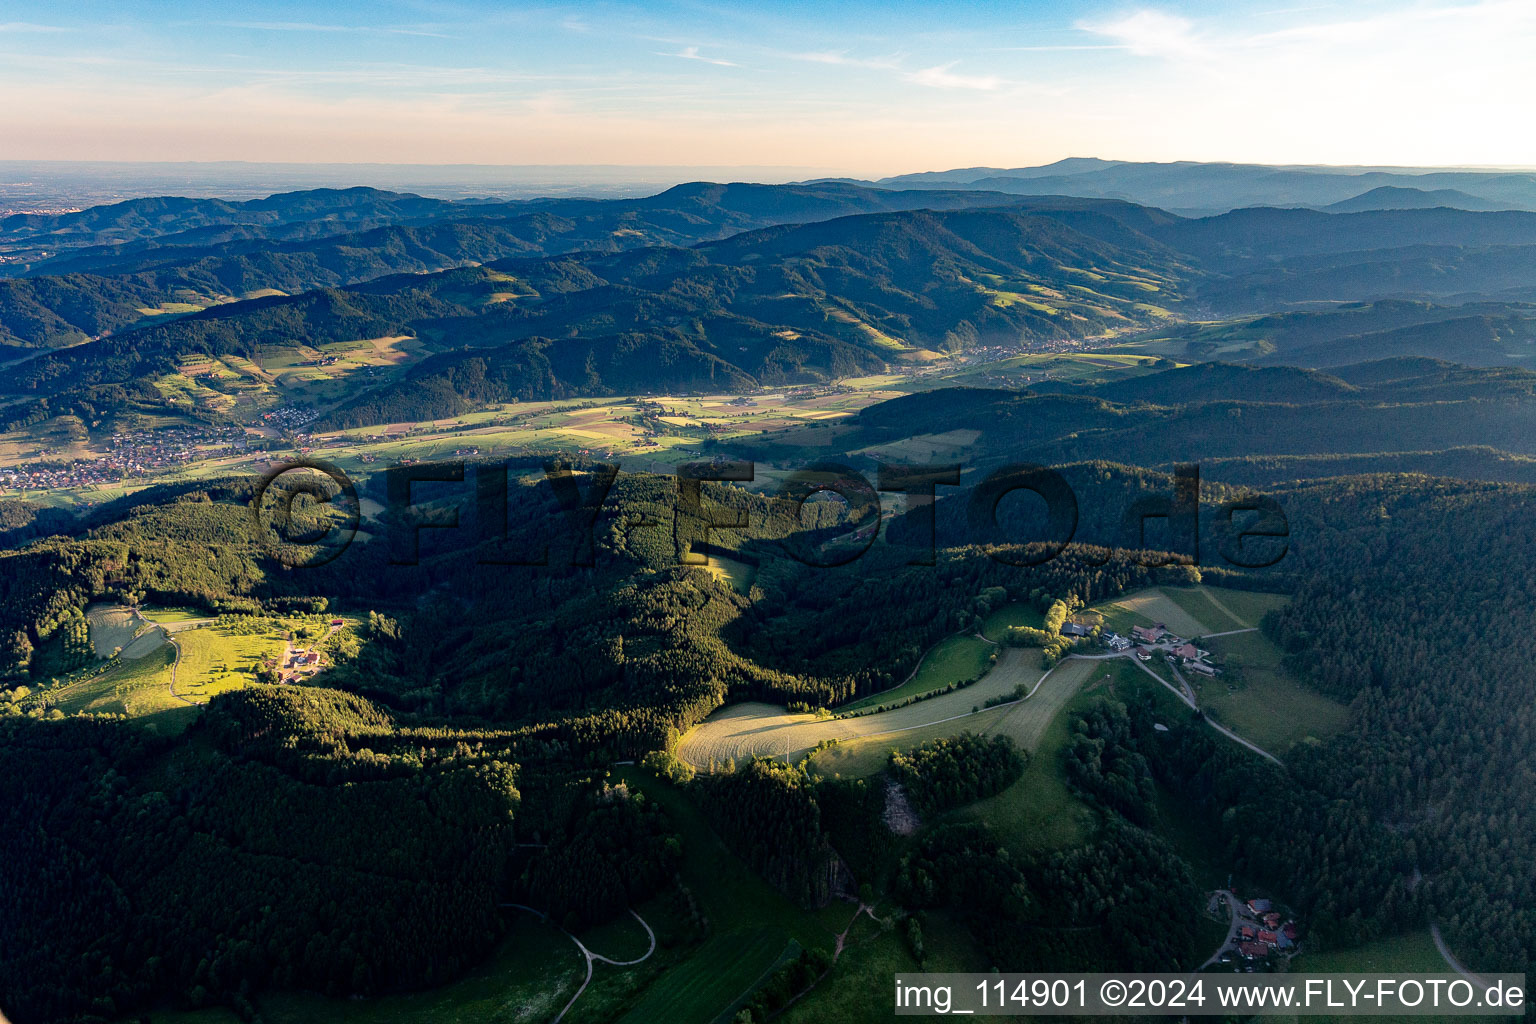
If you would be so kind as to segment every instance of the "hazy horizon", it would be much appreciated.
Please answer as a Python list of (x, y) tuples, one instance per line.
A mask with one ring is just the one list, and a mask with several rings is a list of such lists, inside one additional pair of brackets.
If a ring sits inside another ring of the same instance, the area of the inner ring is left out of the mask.
[(415, 164), (424, 153), (448, 165), (533, 166), (622, 165), (808, 167), (829, 175), (869, 177), (942, 167), (1039, 165), (1073, 154), (1104, 152), (1130, 160), (1391, 166), (1520, 167), (1536, 165), (1536, 138), (1520, 130), (1536, 80), (1528, 55), (1536, 41), (1536, 6), (1505, 0), (1392, 0), (1279, 8), (1256, 2), (1111, 3), (1059, 0), (1011, 5), (951, 3), (939, 19), (928, 6), (783, 2), (743, 11), (657, 1), (509, 10), (477, 0), (454, 4), (292, 2), (263, 8), (260, 18), (210, 17), (204, 8), (176, 0), (162, 4), (83, 4), (61, 11), (0, 2), (0, 129), (10, 159)]

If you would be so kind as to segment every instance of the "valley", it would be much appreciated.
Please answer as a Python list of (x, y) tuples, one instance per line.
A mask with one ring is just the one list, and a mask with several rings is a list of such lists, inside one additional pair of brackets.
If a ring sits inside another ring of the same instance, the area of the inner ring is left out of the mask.
[[(1007, 968), (1137, 971), (1199, 968), (1231, 934), (1206, 909), (1223, 886), (1283, 900), (1306, 964), (1434, 966), (1430, 928), (1470, 971), (1523, 969), (1531, 960), (1527, 879), (1507, 869), (1536, 849), (1512, 775), (1528, 766), (1532, 649), (1529, 493), (1536, 480), (1534, 213), (1466, 206), (1377, 207), (1392, 191), (1337, 208), (1178, 209), (947, 181), (688, 186), (637, 199), (457, 202), (364, 189), (299, 192), (251, 202), (164, 199), (0, 222), (0, 820), (6, 880), (0, 994), (18, 1024), (265, 1021), (862, 1022), (894, 972)], [(342, 516), (261, 477), (300, 459), (335, 465), (357, 486), (360, 531), (334, 558), (305, 561), (272, 510), (292, 506), (299, 527)], [(1057, 473), (1074, 510), (998, 485), (1029, 463)], [(942, 484), (886, 484), (876, 508), (847, 500), (895, 469), (938, 465)], [(679, 480), (681, 464), (751, 463), (751, 480)], [(1267, 969), (1270, 947), (1255, 939), (1213, 970)], [(409, 510), (391, 506), (389, 470), (418, 472)], [(470, 465), (463, 484), (429, 478), (445, 463)], [(1082, 172), (1128, 182), (1144, 172), (1116, 165)], [(1252, 530), (1270, 508), (1285, 529)]]

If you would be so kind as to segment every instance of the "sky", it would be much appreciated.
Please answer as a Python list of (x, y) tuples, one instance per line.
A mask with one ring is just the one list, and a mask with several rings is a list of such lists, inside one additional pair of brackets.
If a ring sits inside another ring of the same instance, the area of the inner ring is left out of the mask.
[(0, 159), (780, 166), (865, 177), (966, 166), (1022, 167), (1067, 157), (1426, 166), (1536, 166), (1536, 0), (1310, 3), (1300, 0), (1125, 4), (1065, 0), (1009, 2), (595, 2), (576, 5), (390, 0), (246, 4), (195, 2), (0, 2)]

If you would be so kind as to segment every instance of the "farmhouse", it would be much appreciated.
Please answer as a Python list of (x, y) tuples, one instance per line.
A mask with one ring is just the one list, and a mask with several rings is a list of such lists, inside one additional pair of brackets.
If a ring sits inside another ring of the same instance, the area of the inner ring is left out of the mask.
[(1090, 635), (1091, 629), (1084, 625), (1073, 622), (1067, 622), (1062, 625), (1060, 629), (1060, 635), (1070, 637), (1086, 637)]
[(1135, 640), (1147, 643), (1156, 643), (1166, 632), (1166, 627), (1160, 623), (1152, 627), (1132, 626), (1132, 635)]

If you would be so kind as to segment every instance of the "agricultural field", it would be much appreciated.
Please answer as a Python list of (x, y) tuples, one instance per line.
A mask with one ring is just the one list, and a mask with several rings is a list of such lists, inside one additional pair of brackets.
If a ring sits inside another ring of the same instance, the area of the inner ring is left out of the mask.
[(278, 637), (265, 635), (249, 636), (236, 634), (223, 627), (207, 626), (177, 632), (173, 641), (180, 651), (176, 667), (176, 694), (196, 703), (205, 703), (215, 694), (245, 687), (256, 682), (256, 670), (263, 658), (280, 656), (284, 644)]
[(1349, 722), (1349, 708), (1305, 686), (1282, 667), (1280, 650), (1259, 631), (1208, 640), (1207, 646), (1218, 660), (1240, 663), (1240, 669), (1231, 680), (1221, 677), (1203, 681), (1198, 691), (1200, 705), (1216, 719), (1272, 753), (1281, 754), (1296, 743), (1316, 742), (1340, 732)]
[[(1428, 927), (1398, 935), (1384, 936), (1349, 950), (1312, 952), (1303, 944), (1303, 953), (1293, 962), (1292, 971), (1321, 973), (1447, 974), (1453, 971), (1437, 950)], [(1287, 1024), (1304, 1018), (1271, 1014), (1254, 1018), (1260, 1024)], [(1305, 1018), (1308, 1024), (1341, 1024), (1361, 1018), (1316, 1016)], [(1378, 1016), (1373, 1020), (1401, 1024), (1426, 1020), (1422, 1017)], [(1464, 1016), (1456, 1019), (1471, 1022), (1509, 1021), (1510, 1017), (1484, 1017)]]
[(169, 626), (193, 622), (201, 622), (209, 619), (207, 613), (200, 610), (182, 607), (159, 607), (147, 606), (140, 609), (142, 616), (147, 620), (156, 624)]
[(988, 669), (994, 647), (971, 635), (958, 635), (945, 638), (927, 652), (913, 675), (900, 685), (841, 706), (836, 710), (840, 713), (895, 703), (920, 694), (942, 689), (954, 683), (977, 678)]
[(952, 372), (914, 382), (914, 388), (926, 389), (958, 385), (976, 387), (1025, 387), (1049, 382), (1088, 385), (1101, 384), (1169, 369), (1181, 364), (1153, 355), (1106, 352), (1072, 352), (1028, 354), (1000, 360), (970, 365)]
[(1062, 764), (1062, 753), (1069, 740), (1068, 711), (1087, 706), (1096, 696), (1112, 694), (1112, 678), (1123, 666), (1121, 662), (1094, 663), (1085, 661), (1074, 663), (1087, 667), (1087, 677), (1049, 720), (1030, 749), (1030, 759), (1021, 778), (1004, 791), (956, 811), (958, 819), (985, 821), (998, 831), (1009, 849), (1060, 849), (1085, 841), (1098, 825), (1098, 814), (1069, 790)]
[(89, 672), (46, 693), (51, 704), (65, 714), (116, 714), (139, 720), (157, 731), (179, 732), (196, 712), (171, 694), (171, 668), (175, 658), (174, 648), (167, 644), (157, 630), (137, 643), (141, 645), (153, 644), (153, 648), (135, 657), (129, 657), (130, 650), (105, 672)]
[(983, 432), (973, 429), (956, 429), (941, 433), (917, 435), (868, 447), (852, 453), (892, 462), (904, 462), (912, 464), (964, 460)]
[(841, 741), (812, 755), (809, 766), (810, 771), (821, 777), (839, 776), (850, 778), (867, 778), (878, 774), (888, 768), (890, 755), (893, 750), (912, 748), (929, 741), (952, 737), (963, 731), (982, 732), (1006, 713), (1006, 708), (996, 707), (982, 710), (957, 721), (947, 721), (911, 729), (894, 734)]
[(1150, 625), (1160, 622), (1179, 635), (1189, 638), (1223, 630), (1213, 629), (1206, 625), (1205, 619), (1214, 617), (1215, 608), (1198, 619), (1168, 595), (1166, 588), (1148, 588), (1094, 606), (1094, 610), (1103, 616), (1105, 629), (1127, 634), (1134, 625)]
[(115, 650), (122, 649), (126, 652), (136, 635), (148, 626), (148, 621), (144, 620), (132, 609), (119, 605), (96, 604), (87, 608), (85, 613), (92, 647), (97, 658), (110, 658)]
[(1204, 586), (1188, 588), (1162, 588), (1162, 593), (1196, 619), (1203, 623), (1208, 632), (1217, 633), (1240, 629), (1258, 628), (1265, 612), (1282, 607), (1289, 599), (1282, 595), (1241, 591)]
[(828, 740), (846, 741), (889, 735), (941, 723), (953, 724), (953, 733), (975, 726), (966, 722), (987, 699), (1011, 694), (1019, 684), (1034, 685), (1041, 677), (1036, 650), (1003, 650), (995, 667), (982, 680), (968, 687), (889, 711), (851, 718), (819, 718), (813, 714), (791, 714), (779, 706), (750, 702), (733, 705), (717, 712), (682, 736), (677, 749), (678, 756), (699, 768), (754, 756), (795, 757)]
[[(1084, 658), (1073, 658), (1062, 662), (1046, 676), (1029, 698), (1006, 709), (1004, 715), (979, 731), (988, 734), (1008, 735), (1021, 749), (1032, 751), (1036, 749), (1049, 726), (1083, 685), (1097, 673), (1103, 673), (1104, 667), (1101, 662)], [(1034, 651), (1023, 652), (1026, 658), (1031, 657)]]

